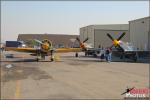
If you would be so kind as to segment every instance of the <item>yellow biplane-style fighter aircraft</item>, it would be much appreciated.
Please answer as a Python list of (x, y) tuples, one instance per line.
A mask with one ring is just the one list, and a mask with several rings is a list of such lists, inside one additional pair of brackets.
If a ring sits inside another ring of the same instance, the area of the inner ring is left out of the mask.
[(89, 39), (87, 37), (82, 43), (78, 37), (75, 39), (79, 42), (80, 46), (79, 48), (56, 48), (58, 49), (53, 48), (52, 43), (52, 42), (47, 39), (45, 39), (42, 41), (40, 41), (36, 39), (34, 39), (36, 42), (40, 44), (40, 48), (39, 49), (35, 48), (6, 48), (7, 51), (15, 51), (22, 52), (33, 53), (30, 55), (36, 55), (37, 57), (37, 61), (39, 61), (38, 55), (39, 56), (43, 59), (45, 59), (45, 56), (50, 56), (50, 60), (52, 61), (54, 60), (53, 53), (60, 53), (75, 52), (79, 52), (86, 51), (87, 49), (86, 44), (85, 46), (85, 42)]

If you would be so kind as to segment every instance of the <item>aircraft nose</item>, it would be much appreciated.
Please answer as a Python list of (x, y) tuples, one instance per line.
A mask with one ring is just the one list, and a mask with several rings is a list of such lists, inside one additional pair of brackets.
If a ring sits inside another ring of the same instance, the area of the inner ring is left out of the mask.
[(118, 40), (114, 40), (113, 43), (116, 47), (119, 43), (119, 41)]

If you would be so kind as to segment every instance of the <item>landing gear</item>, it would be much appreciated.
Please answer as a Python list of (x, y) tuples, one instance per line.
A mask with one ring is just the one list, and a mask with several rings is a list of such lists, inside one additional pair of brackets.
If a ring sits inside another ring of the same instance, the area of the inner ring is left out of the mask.
[(45, 59), (45, 55), (41, 55), (41, 57), (44, 61)]
[(39, 62), (40, 58), (39, 60), (39, 55), (40, 57), (41, 53), (38, 49), (36, 54), (37, 56), (36, 61)]
[(134, 62), (137, 62), (137, 56), (136, 56), (133, 58)]
[(76, 51), (75, 57), (78, 57), (78, 53)]
[(36, 61), (39, 62), (39, 58), (36, 58)]
[(133, 61), (136, 62), (137, 62), (138, 58), (139, 57), (137, 52), (136, 51), (133, 57)]
[(53, 61), (54, 61), (53, 50), (51, 50), (50, 53), (51, 53), (51, 57), (50, 60)]
[(51, 61), (54, 61), (53, 57), (52, 59), (51, 57)]
[(85, 56), (88, 56), (88, 52), (85, 51)]

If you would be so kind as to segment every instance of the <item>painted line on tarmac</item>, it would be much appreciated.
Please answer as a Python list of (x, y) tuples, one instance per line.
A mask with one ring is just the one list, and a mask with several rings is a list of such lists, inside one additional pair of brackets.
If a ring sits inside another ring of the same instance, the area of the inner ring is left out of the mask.
[(20, 95), (20, 84), (21, 84), (20, 80), (17, 80), (16, 85), (16, 89), (15, 94), (13, 99), (19, 99)]

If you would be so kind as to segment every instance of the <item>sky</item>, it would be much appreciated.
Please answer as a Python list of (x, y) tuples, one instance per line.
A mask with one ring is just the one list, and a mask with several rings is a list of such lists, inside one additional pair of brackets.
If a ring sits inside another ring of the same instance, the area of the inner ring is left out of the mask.
[(149, 1), (1, 1), (1, 42), (4, 42), (10, 40), (17, 40), (18, 33), (19, 34), (46, 34), (44, 33), (51, 34), (62, 34), (79, 35), (79, 28), (89, 25), (98, 24), (128, 24), (128, 21), (140, 18), (149, 16)]

